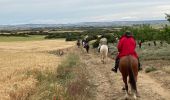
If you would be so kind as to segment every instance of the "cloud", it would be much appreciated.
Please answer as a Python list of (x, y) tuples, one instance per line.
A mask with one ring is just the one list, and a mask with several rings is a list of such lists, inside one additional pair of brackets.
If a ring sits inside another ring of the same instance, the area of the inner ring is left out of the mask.
[(0, 19), (0, 24), (24, 23), (31, 23), (29, 22), (36, 23), (70, 23), (86, 21), (104, 21), (125, 20), (137, 20), (158, 19), (164, 19), (164, 13), (170, 13), (170, 1), (168, 0), (137, 0), (0, 0), (0, 10), (1, 14)]

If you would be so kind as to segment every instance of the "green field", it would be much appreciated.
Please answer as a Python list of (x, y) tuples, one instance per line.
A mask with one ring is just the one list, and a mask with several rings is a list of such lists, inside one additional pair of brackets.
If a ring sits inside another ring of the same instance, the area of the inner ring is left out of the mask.
[(46, 36), (42, 35), (29, 35), (29, 37), (25, 37), (15, 36), (0, 36), (0, 42), (8, 42), (21, 41), (33, 41), (40, 40), (44, 40), (44, 37)]

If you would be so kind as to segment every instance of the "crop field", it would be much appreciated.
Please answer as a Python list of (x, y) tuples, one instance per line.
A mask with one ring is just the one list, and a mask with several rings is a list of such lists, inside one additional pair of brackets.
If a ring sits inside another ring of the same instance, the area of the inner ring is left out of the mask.
[[(57, 40), (53, 40), (33, 41), (23, 41), (11, 42), (12, 40), (8, 42), (1, 40), (0, 45), (0, 89), (0, 100), (11, 100), (20, 99), (24, 100), (32, 91), (34, 91), (37, 84), (37, 80), (36, 80), (34, 75), (30, 74), (30, 72), (41, 72), (49, 70), (47, 71), (52, 71), (57, 68), (57, 67), (59, 63), (62, 59), (62, 57), (54, 55), (49, 53), (51, 51), (56, 51), (59, 49), (63, 49), (68, 48), (74, 45), (76, 43), (72, 42), (65, 42), (65, 40), (61, 39)], [(18, 39), (16, 36), (15, 40)], [(0, 38), (4, 38), (2, 37), (0, 37)]]
[(23, 37), (17, 36), (19, 37), (15, 36), (0, 36), (0, 42), (9, 42), (22, 41), (33, 41), (44, 40), (44, 37), (46, 36), (40, 35), (29, 35), (29, 37)]

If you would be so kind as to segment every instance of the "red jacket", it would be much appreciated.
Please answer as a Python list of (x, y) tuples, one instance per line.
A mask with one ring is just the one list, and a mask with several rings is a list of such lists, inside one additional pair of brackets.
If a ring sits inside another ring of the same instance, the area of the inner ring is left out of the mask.
[(119, 58), (123, 57), (124, 56), (131, 55), (137, 58), (138, 58), (138, 56), (135, 50), (136, 46), (136, 42), (134, 38), (132, 36), (130, 37), (126, 37), (124, 34), (120, 39), (117, 47), (119, 52), (118, 57)]

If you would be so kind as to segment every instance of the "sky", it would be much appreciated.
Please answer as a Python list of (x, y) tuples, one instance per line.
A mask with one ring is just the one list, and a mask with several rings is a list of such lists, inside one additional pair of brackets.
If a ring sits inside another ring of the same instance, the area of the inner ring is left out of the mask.
[(170, 0), (0, 0), (0, 25), (4, 25), (25, 24), (66, 24), (70, 23), (89, 22), (100, 22), (119, 21), (126, 21), (147, 20), (164, 20), (165, 18), (165, 13), (170, 13)]

